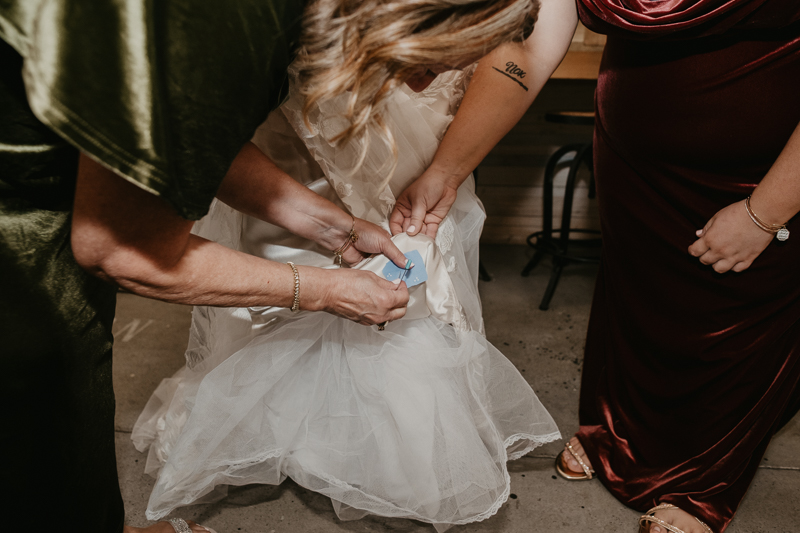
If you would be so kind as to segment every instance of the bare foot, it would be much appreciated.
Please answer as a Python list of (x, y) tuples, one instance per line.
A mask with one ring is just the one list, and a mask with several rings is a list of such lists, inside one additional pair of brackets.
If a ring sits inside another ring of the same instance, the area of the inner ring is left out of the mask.
[[(676, 508), (657, 511), (654, 516), (675, 527), (686, 533), (707, 533), (711, 530), (706, 530), (693, 516), (686, 512)], [(669, 533), (667, 529), (657, 524), (651, 523), (650, 526), (649, 533)]]
[[(591, 463), (589, 459), (586, 455), (578, 438), (574, 436), (568, 441), (572, 447), (572, 449), (583, 461), (589, 468), (589, 469), (593, 471)], [(565, 448), (564, 456), (567, 468), (572, 472), (576, 474), (583, 474), (584, 470), (569, 450)]]
[[(170, 523), (162, 521), (145, 528), (137, 528), (130, 526), (124, 526), (123, 533), (175, 533), (175, 530)], [(209, 533), (210, 530), (189, 520), (185, 520), (193, 533)]]

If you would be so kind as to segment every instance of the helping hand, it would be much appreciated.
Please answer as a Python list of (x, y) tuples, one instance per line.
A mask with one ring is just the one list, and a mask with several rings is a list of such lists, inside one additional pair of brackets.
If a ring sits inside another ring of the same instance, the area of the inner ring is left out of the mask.
[(321, 270), (321, 276), (317, 280), (323, 293), (321, 310), (337, 315), (364, 325), (374, 325), (402, 318), (405, 314), (409, 299), (409, 294), (405, 282), (395, 283), (384, 279), (370, 271), (346, 269)]
[(762, 230), (755, 225), (747, 213), (744, 201), (740, 201), (724, 208), (715, 214), (706, 224), (704, 228), (696, 232), (698, 239), (688, 249), (690, 254), (699, 258), (700, 262), (706, 265), (711, 265), (716, 272), (721, 273), (730, 271), (741, 272), (748, 268), (773, 239), (773, 235)]
[(355, 265), (371, 254), (379, 253), (384, 255), (398, 266), (404, 268), (406, 261), (406, 257), (393, 242), (389, 233), (381, 227), (362, 219), (355, 219), (354, 229), (358, 236), (358, 240), (343, 253), (342, 257), (344, 261), (350, 265)]
[(390, 228), (393, 235), (406, 231), (410, 235), (415, 235), (420, 232), (435, 239), (440, 224), (449, 211), (456, 199), (458, 187), (455, 187), (440, 176), (434, 176), (430, 171), (426, 171), (405, 190), (398, 198), (390, 217)]

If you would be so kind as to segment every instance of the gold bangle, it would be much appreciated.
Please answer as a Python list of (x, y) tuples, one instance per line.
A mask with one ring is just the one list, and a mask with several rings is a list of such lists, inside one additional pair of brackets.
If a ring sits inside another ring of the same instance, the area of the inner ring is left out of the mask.
[(349, 233), (347, 239), (343, 245), (339, 248), (333, 252), (334, 257), (334, 261), (340, 268), (342, 265), (342, 256), (345, 251), (353, 244), (357, 242), (359, 237), (354, 228), (356, 219), (351, 215), (353, 222)]
[(789, 235), (789, 230), (787, 229), (785, 224), (769, 224), (760, 219), (751, 208), (750, 201), (750, 195), (745, 200), (745, 207), (748, 214), (752, 221), (761, 229), (766, 232), (774, 234), (779, 241), (784, 241), (788, 239)]
[(296, 266), (293, 262), (286, 262), (291, 268), (293, 272), (294, 280), (294, 296), (292, 305), (290, 309), (293, 312), (298, 312), (300, 309), (300, 301), (299, 297), (300, 281), (299, 273)]

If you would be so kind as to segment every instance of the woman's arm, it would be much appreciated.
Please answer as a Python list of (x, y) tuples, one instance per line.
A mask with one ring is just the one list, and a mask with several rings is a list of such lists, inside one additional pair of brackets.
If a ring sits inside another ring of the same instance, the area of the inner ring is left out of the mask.
[[(225, 203), (246, 214), (282, 227), (297, 235), (313, 241), (331, 251), (338, 249), (347, 240), (354, 219), (347, 213), (328, 200), (314, 193), (281, 170), (255, 145), (247, 142), (232, 164), (217, 193), (217, 197)], [(343, 257), (346, 262), (354, 265), (370, 253), (382, 253), (401, 267), (405, 262), (405, 256), (392, 242), (385, 230), (364, 220), (356, 219), (355, 229), (359, 236), (358, 242), (347, 250)]]
[[(730, 270), (740, 272), (748, 268), (773, 239), (774, 235), (759, 228), (750, 218), (743, 200), (722, 209), (710, 219), (703, 229), (696, 232), (698, 238), (689, 248), (689, 253), (698, 258), (703, 264), (712, 265), (715, 271), (722, 273)], [(751, 199), (752, 210), (766, 223), (775, 224), (783, 224), (800, 212), (800, 125), (798, 125), (780, 155), (752, 194)], [(794, 235), (793, 239), (799, 239), (800, 235)]]
[(419, 230), (434, 237), (439, 224), (454, 202), (457, 189), (489, 152), (521, 118), (566, 54), (577, 24), (577, 13), (575, 0), (542, 0), (538, 20), (530, 37), (523, 43), (515, 43), (502, 46), (481, 59), (460, 107), (437, 152), (431, 165), (398, 199), (390, 219), (390, 227), (393, 233), (405, 231), (415, 235)]
[[(91, 273), (145, 297), (186, 304), (242, 307), (269, 305), (291, 307), (294, 293), (294, 277), (289, 266), (244, 254), (191, 234), (192, 222), (182, 218), (164, 200), (133, 185), (84, 155), (80, 160), (71, 234), (72, 248), (77, 262)], [(398, 287), (370, 272), (341, 269), (330, 270), (299, 266), (301, 309), (330, 312), (368, 325), (402, 317), (409, 297), (403, 285)], [(254, 172), (251, 177), (263, 180), (265, 176)], [(279, 196), (280, 201), (291, 202), (291, 198)], [(258, 185), (250, 185), (252, 191), (258, 190)]]

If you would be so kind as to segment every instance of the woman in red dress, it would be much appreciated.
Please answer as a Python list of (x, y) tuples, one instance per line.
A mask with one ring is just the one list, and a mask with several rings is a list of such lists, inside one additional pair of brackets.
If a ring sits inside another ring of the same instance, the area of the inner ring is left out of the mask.
[[(800, 242), (778, 240), (750, 219), (747, 205), (756, 216), (800, 234), (800, 221), (792, 219), (800, 207), (800, 133), (796, 133), (800, 118), (800, 4), (786, 0), (671, 2), (636, 2), (623, 11), (617, 1), (580, 2), (580, 17), (589, 28), (609, 35), (598, 82), (595, 162), (605, 253), (593, 303), (583, 369), (578, 437), (599, 477), (620, 501), (640, 510), (659, 504), (672, 504), (721, 532), (727, 527), (753, 477), (772, 435), (797, 411), (800, 394), (800, 286), (796, 279), (800, 264)], [(703, 526), (671, 513), (685, 531), (703, 531)]]
[[(800, 3), (795, 0), (578, 0), (579, 17), (590, 29), (608, 35), (596, 96), (595, 166), (604, 248), (587, 337), (580, 403), (580, 430), (558, 462), (560, 472), (570, 478), (588, 477), (575, 456), (622, 502), (642, 511), (661, 505), (642, 519), (643, 531), (722, 532), (729, 524), (774, 433), (795, 414), (800, 406), (800, 231), (800, 87)], [(530, 70), (525, 95), (500, 77), (492, 81), (488, 63), (478, 72), (434, 163), (458, 161), (469, 169), (487, 152), (475, 144), (502, 136), (504, 127), (515, 122), (511, 111), (498, 121), (490, 103), (524, 110), (541, 87), (542, 73), (553, 66), (545, 60), (565, 51), (564, 45), (543, 40), (540, 32), (570, 19), (563, 1), (544, 0), (535, 32), (521, 50), (504, 49), (490, 56), (502, 66), (511, 56), (522, 70)], [(431, 191), (444, 189), (459, 176), (451, 167), (449, 174), (428, 172), (398, 202), (398, 224), (433, 226), (443, 207)], [(457, 141), (462, 124), (491, 129), (482, 141)], [(482, 95), (481, 88), (506, 84), (507, 97), (497, 89)], [(784, 227), (793, 236), (780, 242), (774, 232)]]

